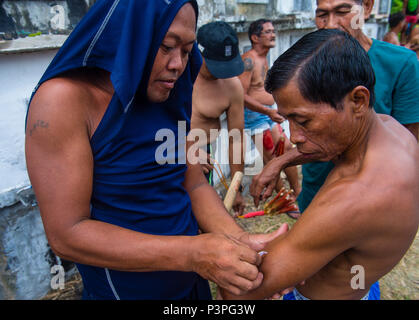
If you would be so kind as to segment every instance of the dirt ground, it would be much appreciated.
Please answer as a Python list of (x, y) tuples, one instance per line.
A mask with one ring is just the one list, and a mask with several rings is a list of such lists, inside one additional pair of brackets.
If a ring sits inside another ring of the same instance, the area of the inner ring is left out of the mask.
[[(412, 245), (398, 265), (387, 275), (380, 279), (381, 300), (419, 300), (419, 232), (418, 232)], [(246, 230), (252, 233), (266, 233), (277, 228), (283, 223), (287, 223), (291, 228), (295, 221), (283, 214), (276, 216), (261, 216), (248, 219), (236, 219), (237, 223), (241, 225)], [(82, 286), (80, 275), (76, 273), (72, 278), (67, 281), (64, 289), (51, 291), (42, 300), (76, 300), (81, 298)], [(251, 196), (246, 196), (247, 205), (246, 212), (258, 210), (262, 210), (262, 206), (255, 208)], [(211, 284), (212, 293), (215, 294), (215, 285)]]

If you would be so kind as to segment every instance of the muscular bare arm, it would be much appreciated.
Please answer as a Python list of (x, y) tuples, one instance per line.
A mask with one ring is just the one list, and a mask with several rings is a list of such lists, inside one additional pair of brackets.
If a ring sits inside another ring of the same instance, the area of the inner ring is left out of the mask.
[(358, 243), (353, 231), (355, 228), (350, 215), (336, 214), (349, 211), (350, 205), (348, 201), (339, 200), (342, 196), (345, 189), (342, 185), (331, 193), (326, 193), (311, 204), (290, 231), (271, 242), (265, 249), (268, 253), (264, 256), (260, 270), (265, 275), (261, 286), (245, 295), (235, 296), (222, 292), (223, 299), (264, 299), (287, 288), (296, 286), (303, 281), (309, 279), (341, 253), (354, 246)]
[[(47, 237), (52, 249), (60, 256), (71, 261), (125, 271), (180, 270), (187, 271), (192, 269), (190, 253), (191, 241), (186, 237), (159, 237), (140, 233), (102, 222), (90, 219), (90, 199), (92, 191), (93, 158), (89, 140), (89, 121), (85, 107), (95, 103), (82, 87), (66, 79), (54, 79), (47, 82), (40, 87), (31, 104), (29, 112), (26, 136), (26, 156), (28, 171), (39, 205)], [(36, 127), (35, 123), (42, 123), (45, 125)]]
[(287, 168), (292, 166), (299, 165), (310, 162), (310, 159), (306, 158), (299, 152), (297, 148), (292, 148), (279, 157), (275, 157), (265, 165), (261, 173), (253, 177), (252, 183), (250, 187), (250, 193), (254, 199), (254, 202), (257, 207), (259, 205), (259, 201), (263, 201), (270, 197), (275, 187), (276, 180), (283, 169)]

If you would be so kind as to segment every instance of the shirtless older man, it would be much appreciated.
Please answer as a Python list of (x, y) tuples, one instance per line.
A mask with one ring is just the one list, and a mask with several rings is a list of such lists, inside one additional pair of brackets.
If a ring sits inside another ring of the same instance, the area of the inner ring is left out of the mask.
[[(249, 131), (253, 139), (257, 141), (256, 135), (264, 133), (264, 143), (263, 150), (258, 150), (263, 157), (264, 163), (266, 163), (273, 158), (274, 147), (277, 143), (281, 135), (285, 137), (285, 149), (288, 150), (292, 148), (289, 140), (283, 132), (279, 123), (283, 122), (284, 118), (279, 115), (274, 105), (275, 102), (271, 94), (265, 91), (264, 84), (266, 73), (269, 68), (267, 58), (269, 50), (275, 46), (275, 31), (271, 20), (259, 19), (251, 24), (249, 28), (249, 38), (252, 44), (252, 49), (243, 54), (242, 58), (244, 62), (245, 70), (239, 77), (242, 83), (245, 93), (245, 129)], [(291, 187), (298, 197), (300, 190), (297, 168), (295, 167), (289, 167), (285, 171)], [(273, 143), (269, 143), (269, 139), (273, 139)], [(279, 178), (278, 183), (282, 184)]]
[[(192, 101), (191, 135), (195, 133), (198, 137), (200, 132), (195, 130), (200, 129), (205, 131), (206, 136), (205, 140), (209, 147), (219, 135), (211, 135), (211, 131), (219, 132), (221, 128), (220, 117), (226, 111), (229, 136), (229, 162), (231, 177), (238, 171), (244, 172), (243, 140), (244, 118), (244, 95), (240, 80), (236, 77), (243, 72), (244, 66), (239, 51), (237, 35), (233, 28), (227, 22), (217, 21), (202, 26), (198, 31), (197, 40), (202, 49), (203, 63), (194, 85)], [(245, 207), (245, 202), (240, 190), (237, 194), (233, 206), (236, 215), (241, 215)], [(209, 171), (207, 179), (212, 180), (213, 171)], [(206, 151), (211, 155), (211, 150)]]
[[(391, 116), (377, 114), (373, 109), (375, 76), (367, 54), (357, 41), (345, 32), (333, 29), (316, 31), (305, 36), (279, 58), (268, 73), (266, 85), (267, 90), (273, 93), (280, 114), (290, 120), (291, 140), (298, 147), (293, 151), (298, 161), (333, 161), (335, 165), (324, 184), (302, 216), (288, 233), (270, 243), (261, 267), (264, 277), (262, 285), (248, 294), (238, 297), (255, 299), (268, 297), (286, 287), (297, 286), (289, 299), (376, 299), (372, 286), (398, 263), (413, 241), (418, 229), (419, 218), (419, 149), (414, 136)], [(305, 285), (296, 285), (305, 278)], [(223, 294), (223, 298), (234, 298), (227, 294)]]

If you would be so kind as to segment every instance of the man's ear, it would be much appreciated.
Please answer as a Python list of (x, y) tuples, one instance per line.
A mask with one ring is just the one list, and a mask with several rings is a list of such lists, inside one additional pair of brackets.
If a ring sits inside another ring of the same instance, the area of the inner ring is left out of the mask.
[(256, 34), (252, 34), (254, 35), (251, 35), (251, 39), (253, 43), (258, 43), (259, 42), (259, 38)]
[(352, 103), (352, 110), (355, 116), (360, 115), (362, 115), (369, 110), (370, 97), (370, 93), (368, 89), (366, 87), (362, 86), (356, 86), (349, 94), (349, 98)]
[(374, 0), (363, 0), (364, 18), (364, 20), (366, 20), (370, 17), (374, 4)]

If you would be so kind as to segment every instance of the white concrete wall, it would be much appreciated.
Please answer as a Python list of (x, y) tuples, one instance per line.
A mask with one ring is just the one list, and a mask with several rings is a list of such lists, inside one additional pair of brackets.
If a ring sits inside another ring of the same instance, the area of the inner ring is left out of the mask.
[(17, 201), (16, 195), (16, 191), (30, 184), (26, 170), (26, 165), (24, 153), (24, 142), (25, 118), (28, 101), (34, 88), (45, 70), (56, 53), (56, 50), (21, 54), (0, 55), (0, 208), (11, 205)]
[(34, 206), (35, 200), (31, 189), (26, 167), (24, 148), (25, 119), (28, 102), (34, 88), (57, 51), (56, 50), (17, 54), (0, 54), (0, 299), (38, 299), (44, 296), (50, 289), (51, 265), (58, 263), (49, 248), (38, 208)]

